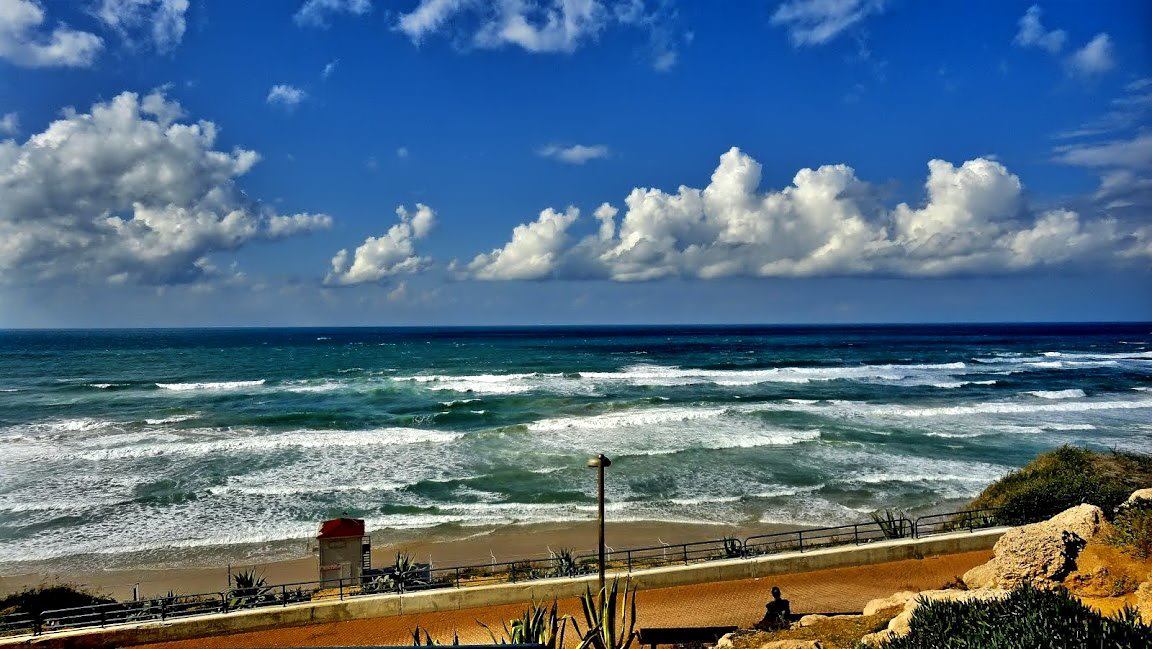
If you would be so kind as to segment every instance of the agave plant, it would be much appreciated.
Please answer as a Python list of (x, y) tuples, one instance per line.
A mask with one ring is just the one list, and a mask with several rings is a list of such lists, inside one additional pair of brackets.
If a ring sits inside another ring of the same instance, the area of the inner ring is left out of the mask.
[(582, 609), (588, 630), (581, 632), (578, 622), (573, 622), (576, 632), (582, 638), (578, 649), (629, 649), (635, 638), (636, 610), (635, 591), (630, 588), (630, 582), (625, 580), (624, 589), (620, 591), (618, 580), (613, 579), (610, 588), (605, 585), (594, 598), (589, 588), (581, 598)]
[(233, 576), (233, 584), (229, 591), (229, 608), (244, 608), (254, 606), (264, 598), (271, 589), (266, 582), (266, 577), (257, 574), (254, 569), (240, 572)]
[(558, 577), (572, 577), (580, 574), (580, 569), (576, 561), (573, 551), (568, 548), (561, 548), (552, 555), (553, 568), (551, 576)]
[(872, 519), (878, 526), (886, 539), (897, 539), (904, 538), (907, 534), (905, 522), (905, 518), (902, 514), (889, 509), (885, 509), (881, 511), (874, 512), (870, 515)]
[[(428, 646), (426, 647), (441, 646), (445, 645), (432, 638), (427, 630), (417, 626), (413, 632), (413, 639), (412, 646), (417, 647)], [(460, 644), (458, 631), (454, 631), (451, 646), (457, 646)], [(421, 632), (423, 632), (423, 638), (421, 638)]]
[(569, 617), (558, 615), (558, 603), (554, 600), (550, 608), (533, 602), (521, 617), (504, 623), (505, 638), (498, 638), (488, 626), (478, 620), (479, 624), (487, 630), (494, 644), (538, 644), (550, 649), (562, 649), (564, 645), (564, 637)]
[(387, 589), (402, 593), (424, 584), (427, 571), (426, 566), (416, 563), (408, 554), (397, 553), (395, 561), (385, 577), (385, 582)]

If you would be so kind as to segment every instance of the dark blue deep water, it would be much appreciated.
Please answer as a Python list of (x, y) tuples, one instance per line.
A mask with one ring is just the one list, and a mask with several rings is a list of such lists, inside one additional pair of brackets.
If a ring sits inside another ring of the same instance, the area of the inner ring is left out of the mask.
[(602, 451), (613, 457), (610, 515), (615, 519), (828, 524), (859, 520), (879, 506), (920, 510), (953, 505), (1040, 451), (1067, 443), (1148, 451), (1152, 446), (1152, 324), (1023, 326), (454, 329), (322, 329), (81, 331), (0, 331), (0, 562), (181, 547), (202, 548), (307, 537), (319, 520), (345, 511), (367, 519), (371, 528), (491, 525), (592, 517), (592, 482), (583, 464), (587, 455)]

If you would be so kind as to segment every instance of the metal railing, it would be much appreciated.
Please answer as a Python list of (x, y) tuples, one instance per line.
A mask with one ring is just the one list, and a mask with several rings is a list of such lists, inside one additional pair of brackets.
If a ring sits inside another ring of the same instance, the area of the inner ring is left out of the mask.
[[(310, 602), (338, 600), (369, 595), (467, 587), (553, 578), (573, 578), (597, 573), (597, 554), (557, 554), (547, 558), (442, 567), (422, 564), (406, 572), (376, 571), (363, 577), (275, 584), (188, 595), (179, 594), (142, 600), (48, 610), (37, 616), (17, 612), (0, 616), (0, 635), (43, 634), (66, 630), (221, 613)], [(916, 518), (894, 517), (855, 524), (803, 529), (754, 536), (614, 550), (605, 554), (608, 571), (630, 571), (654, 567), (689, 564), (725, 559), (745, 559), (778, 553), (871, 543), (890, 539), (917, 538), (958, 531), (973, 531), (1001, 524), (996, 509), (978, 509), (927, 515)]]
[(998, 508), (980, 508), (958, 512), (926, 515), (918, 517), (914, 523), (915, 534), (918, 538), (938, 534), (955, 532), (967, 530), (972, 531), (1006, 524)]

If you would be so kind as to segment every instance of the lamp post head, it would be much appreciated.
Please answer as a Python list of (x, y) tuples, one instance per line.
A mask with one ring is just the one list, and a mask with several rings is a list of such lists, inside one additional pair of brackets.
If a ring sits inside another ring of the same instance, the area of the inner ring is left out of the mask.
[(599, 454), (591, 458), (587, 462), (587, 468), (606, 468), (611, 466), (612, 462), (605, 454)]

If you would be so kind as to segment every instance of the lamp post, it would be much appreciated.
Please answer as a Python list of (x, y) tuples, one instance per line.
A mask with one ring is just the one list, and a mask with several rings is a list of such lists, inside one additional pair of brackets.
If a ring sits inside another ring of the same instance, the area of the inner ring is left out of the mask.
[(605, 587), (605, 469), (611, 465), (611, 460), (602, 453), (589, 459), (587, 463), (587, 468), (594, 468), (598, 470), (598, 512), (599, 534), (598, 552), (599, 562), (599, 585), (602, 593)]

